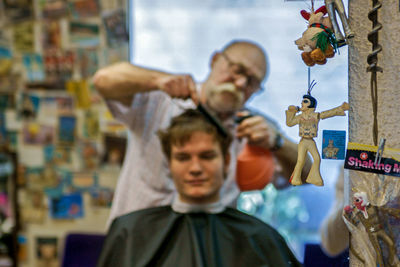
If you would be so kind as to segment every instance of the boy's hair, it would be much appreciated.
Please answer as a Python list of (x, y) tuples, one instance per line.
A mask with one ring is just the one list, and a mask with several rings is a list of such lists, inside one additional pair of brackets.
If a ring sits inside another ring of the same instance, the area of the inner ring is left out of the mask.
[(175, 145), (181, 146), (188, 142), (194, 132), (203, 132), (212, 135), (214, 139), (219, 145), (221, 149), (223, 156), (227, 155), (229, 152), (229, 147), (232, 140), (232, 136), (228, 133), (227, 137), (223, 137), (218, 131), (216, 127), (212, 124), (198, 111), (194, 109), (189, 109), (177, 116), (172, 119), (170, 125), (167, 129), (158, 131), (158, 135), (161, 143), (162, 149), (168, 160), (172, 159), (171, 158), (171, 154), (172, 146)]

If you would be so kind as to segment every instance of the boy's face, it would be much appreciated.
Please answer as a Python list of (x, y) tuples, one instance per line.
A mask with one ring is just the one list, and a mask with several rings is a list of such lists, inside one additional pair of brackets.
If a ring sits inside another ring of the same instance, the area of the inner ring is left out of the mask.
[(179, 194), (180, 200), (186, 203), (193, 204), (203, 204), (215, 202), (219, 199), (219, 191), (224, 181), (224, 175), (229, 165), (229, 157), (223, 155), (219, 145), (212, 135), (202, 132), (194, 132), (189, 140), (183, 146), (172, 145), (171, 150), (171, 156), (169, 164), (173, 180)]

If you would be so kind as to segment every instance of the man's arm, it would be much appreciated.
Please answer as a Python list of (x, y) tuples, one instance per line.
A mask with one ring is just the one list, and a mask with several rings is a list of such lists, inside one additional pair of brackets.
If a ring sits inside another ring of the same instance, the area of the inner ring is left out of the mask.
[(156, 90), (164, 91), (172, 97), (185, 98), (191, 97), (196, 99), (196, 93), (195, 84), (192, 77), (189, 75), (178, 75), (151, 69), (136, 66), (127, 62), (121, 62), (99, 69), (94, 76), (94, 84), (99, 93), (107, 100), (116, 100), (126, 104), (131, 102), (136, 93), (148, 92)]

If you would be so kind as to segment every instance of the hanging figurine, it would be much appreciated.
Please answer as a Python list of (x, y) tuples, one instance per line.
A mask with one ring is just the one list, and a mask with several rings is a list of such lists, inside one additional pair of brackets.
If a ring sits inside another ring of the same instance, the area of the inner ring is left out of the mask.
[(295, 43), (300, 51), (304, 51), (301, 55), (303, 60), (306, 65), (310, 67), (316, 64), (322, 65), (327, 63), (327, 58), (333, 58), (336, 51), (337, 46), (330, 18), (328, 16), (324, 16), (327, 12), (325, 6), (321, 7), (314, 12), (313, 3), (310, 12), (303, 10), (300, 12), (303, 18), (308, 21), (308, 25), (307, 30), (303, 32), (302, 37), (296, 40)]
[[(298, 145), (298, 156), (296, 165), (289, 182), (293, 185), (302, 185), (301, 173), (306, 159), (307, 152), (310, 152), (313, 159), (313, 164), (305, 182), (319, 186), (323, 186), (323, 181), (320, 172), (320, 156), (313, 137), (317, 137), (318, 127), (320, 119), (324, 119), (336, 116), (345, 116), (345, 111), (349, 109), (349, 105), (345, 102), (340, 106), (320, 113), (315, 111), (317, 103), (317, 100), (311, 96), (311, 90), (315, 85), (314, 80), (310, 85), (307, 94), (303, 96), (303, 99), (301, 103), (301, 108), (293, 105), (289, 106), (286, 112), (286, 122), (287, 126), (291, 127), (297, 124), (299, 125), (299, 135), (301, 139)], [(301, 111), (300, 115), (295, 114)]]
[[(354, 37), (354, 33), (351, 31), (345, 11), (344, 6), (342, 0), (325, 0), (325, 4), (330, 20), (331, 20), (333, 29), (337, 44), (340, 47), (346, 44), (346, 40), (350, 39)], [(342, 26), (344, 30), (345, 36), (341, 33), (336, 17), (336, 12), (337, 12), (339, 16), (342, 23)]]
[[(384, 267), (384, 263), (380, 243), (385, 244), (389, 252), (388, 265), (393, 267), (398, 266), (399, 261), (396, 255), (396, 250), (394, 241), (386, 232), (382, 221), (380, 217), (381, 213), (386, 213), (400, 219), (400, 210), (391, 208), (378, 207), (370, 204), (366, 192), (356, 192), (353, 197), (353, 206), (348, 205), (344, 207), (344, 211), (343, 216), (350, 231), (352, 230), (352, 225), (356, 226), (361, 222), (376, 253), (376, 264), (381, 267)], [(364, 260), (359, 255), (355, 255), (361, 260)], [(368, 250), (363, 250), (364, 254)]]

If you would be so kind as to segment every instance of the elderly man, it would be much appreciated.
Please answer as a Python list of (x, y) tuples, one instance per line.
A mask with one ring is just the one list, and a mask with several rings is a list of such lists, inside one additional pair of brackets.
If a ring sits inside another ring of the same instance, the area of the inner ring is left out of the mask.
[(232, 208), (227, 208), (220, 200), (220, 190), (226, 177), (230, 161), (229, 150), (231, 136), (222, 136), (218, 131), (198, 110), (187, 110), (182, 114), (172, 119), (170, 127), (159, 133), (162, 148), (167, 159), (172, 179), (178, 193), (174, 199), (172, 205), (145, 209), (122, 216), (115, 219), (108, 234), (99, 260), (98, 267), (159, 266), (190, 267), (281, 266), (301, 266), (282, 238), (274, 229), (257, 219)]
[[(238, 126), (234, 125), (232, 118), (250, 96), (259, 90), (267, 71), (266, 57), (262, 49), (256, 44), (246, 41), (236, 41), (229, 44), (221, 51), (215, 52), (211, 59), (211, 70), (206, 80), (200, 84), (196, 84), (191, 76), (186, 74), (173, 74), (161, 71), (144, 68), (127, 63), (120, 63), (101, 69), (95, 74), (94, 81), (96, 88), (105, 99), (113, 115), (127, 125), (130, 131), (129, 144), (125, 160), (117, 186), (111, 212), (111, 219), (128, 212), (145, 208), (171, 204), (175, 188), (171, 180), (159, 178), (168, 175), (167, 163), (163, 157), (156, 134), (157, 130), (168, 125), (172, 117), (181, 113), (186, 108), (194, 108), (199, 102), (220, 119), (223, 123), (236, 137), (231, 145), (230, 150), (232, 160), (228, 169), (228, 177), (221, 190), (221, 201), (226, 205), (234, 205), (239, 194), (239, 190), (235, 181), (236, 159), (243, 145), (241, 140), (246, 139), (249, 144), (273, 151), (281, 170), (280, 174), (288, 179), (296, 161), (297, 146), (285, 138), (270, 121), (261, 116), (254, 116), (244, 119)], [(306, 172), (310, 167), (310, 161), (307, 161)]]

